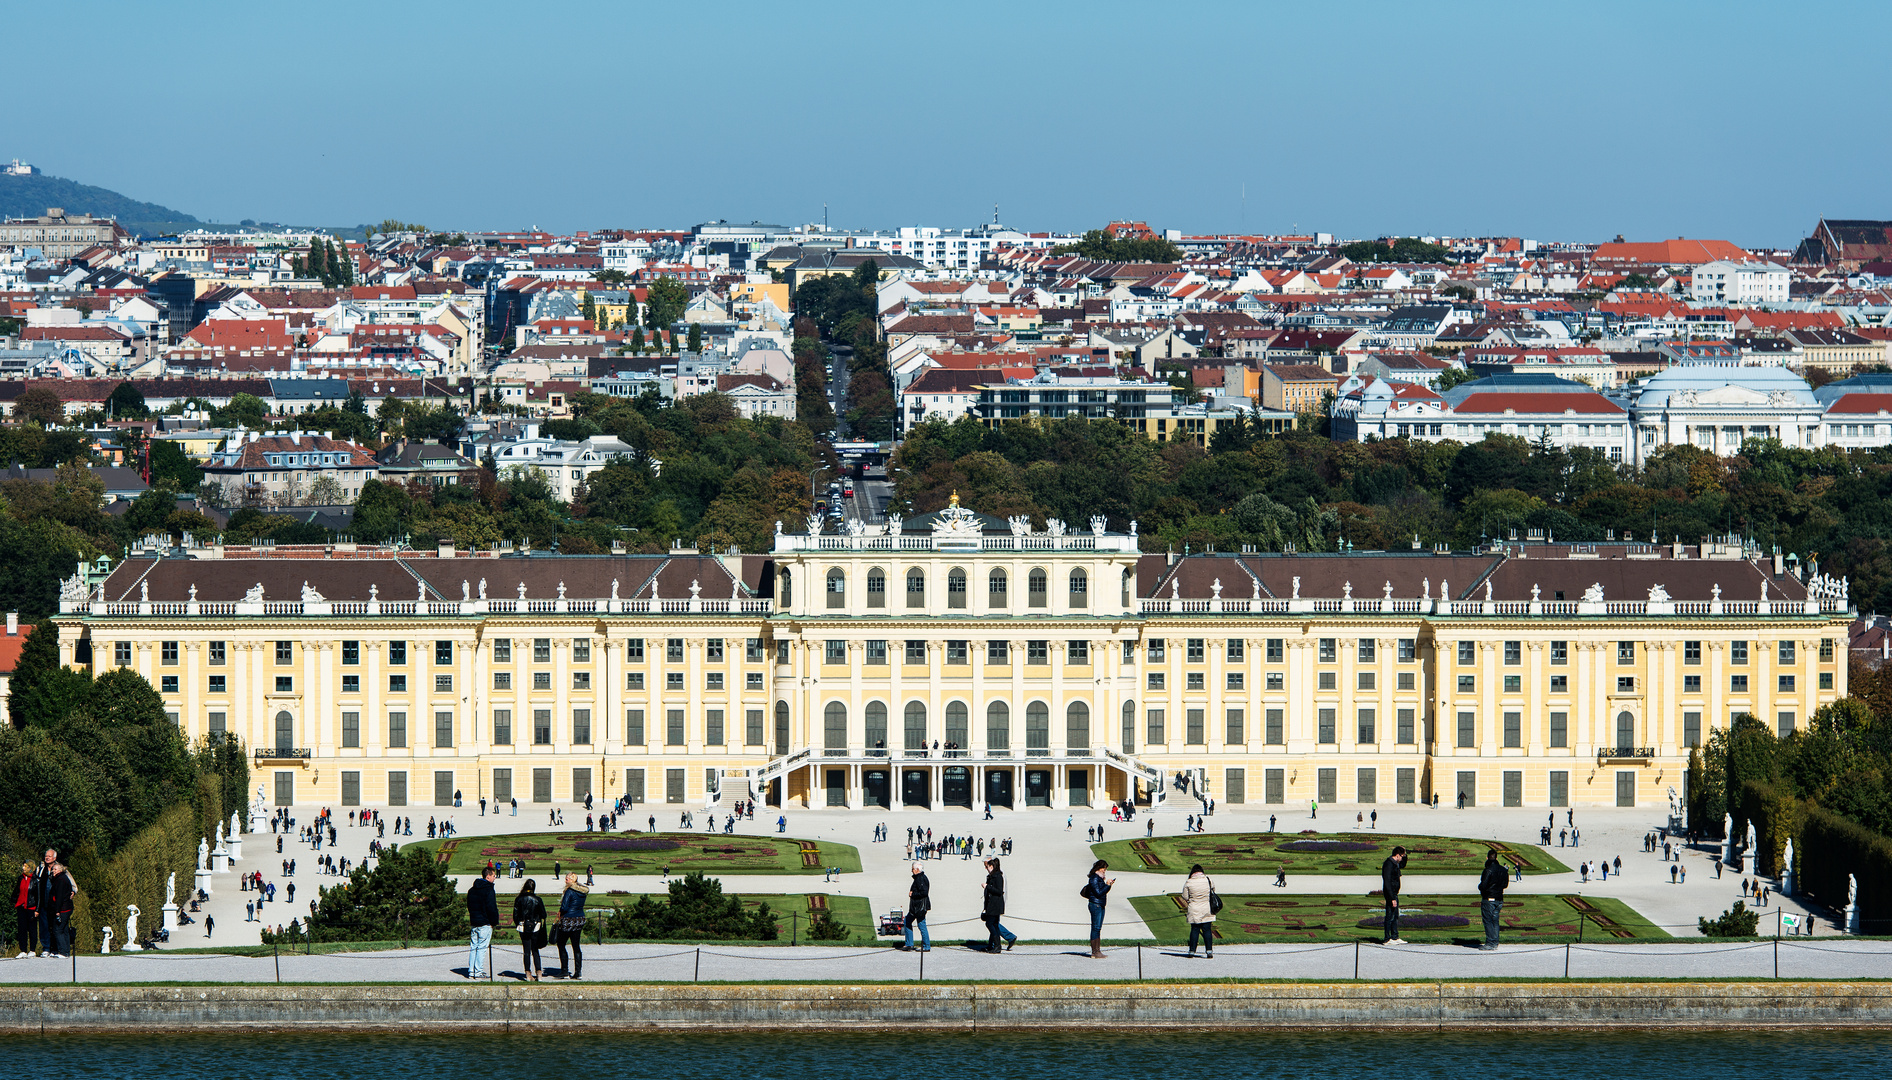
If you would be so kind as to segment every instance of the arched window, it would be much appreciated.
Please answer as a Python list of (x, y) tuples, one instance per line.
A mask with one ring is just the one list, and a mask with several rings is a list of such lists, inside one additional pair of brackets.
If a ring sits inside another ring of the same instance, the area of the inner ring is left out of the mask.
[(1136, 710), (1134, 701), (1125, 701), (1122, 711), (1122, 752), (1126, 754), (1134, 754), (1136, 750)]
[(988, 599), (989, 606), (994, 609), (1003, 609), (1007, 607), (1008, 589), (1007, 575), (1003, 569), (994, 569), (989, 576)]
[(955, 701), (947, 704), (945, 712), (945, 742), (950, 743), (953, 749), (962, 750), (969, 745), (969, 714), (966, 703)]
[(1123, 572), (1122, 579), (1121, 606), (1126, 609), (1131, 608), (1134, 582), (1134, 571), (1127, 566)]
[(925, 575), (922, 570), (915, 568), (908, 571), (906, 578), (906, 604), (908, 608), (924, 608), (925, 580)]
[(886, 608), (886, 575), (880, 568), (872, 568), (868, 574), (866, 584), (867, 607), (872, 608)]
[(1026, 720), (1026, 745), (1028, 756), (1034, 751), (1046, 751), (1049, 746), (1049, 715), (1047, 705), (1041, 701), (1035, 701), (1028, 704)]
[(954, 609), (964, 609), (967, 605), (967, 577), (963, 569), (954, 568), (949, 571), (947, 580), (948, 596), (948, 607)]
[(1088, 705), (1080, 701), (1071, 703), (1067, 709), (1067, 723), (1066, 746), (1069, 750), (1090, 749), (1090, 721)]
[(777, 606), (784, 610), (790, 609), (792, 605), (792, 577), (790, 569), (784, 568), (780, 571), (779, 580), (779, 585), (776, 598)]
[(1048, 578), (1044, 570), (1039, 568), (1035, 568), (1028, 574), (1028, 605), (1032, 608), (1042, 608), (1047, 607)]
[(775, 730), (774, 734), (775, 752), (778, 755), (789, 753), (789, 707), (786, 701), (778, 701), (775, 710)]
[(845, 574), (838, 568), (832, 568), (826, 575), (826, 592), (827, 600), (826, 605), (828, 609), (841, 609), (845, 607)]
[(1616, 718), (1616, 748), (1621, 749), (1633, 748), (1636, 744), (1635, 719), (1629, 711), (1621, 711)]
[(847, 746), (847, 715), (845, 703), (831, 702), (826, 706), (824, 718), (824, 748), (828, 750), (844, 750)]
[(887, 709), (884, 703), (877, 701), (871, 701), (866, 704), (864, 711), (864, 721), (865, 725), (864, 740), (869, 751), (881, 751), (883, 755), (887, 744)]
[(1070, 607), (1075, 608), (1083, 608), (1087, 607), (1088, 579), (1084, 569), (1074, 569), (1071, 573), (1069, 579)]
[(989, 704), (987, 714), (987, 750), (1002, 750), (1009, 751), (1010, 725), (1008, 704), (1001, 701), (995, 701)]
[(924, 703), (912, 700), (905, 708), (904, 723), (904, 748), (908, 750), (918, 750), (927, 748), (927, 715)]
[(275, 745), (278, 750), (291, 750), (295, 748), (295, 734), (294, 721), (291, 713), (285, 710), (277, 713), (275, 717)]

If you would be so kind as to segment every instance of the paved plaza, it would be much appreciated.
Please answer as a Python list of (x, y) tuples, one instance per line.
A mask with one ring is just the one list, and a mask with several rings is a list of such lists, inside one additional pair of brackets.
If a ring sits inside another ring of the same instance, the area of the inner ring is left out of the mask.
[[(1156, 941), (1128, 899), (1178, 890), (1183, 876), (1119, 868), (1103, 937), (1125, 943), (1100, 962), (1067, 944), (1088, 936), (1085, 902), (1078, 894), (1093, 856), (1084, 830), (1102, 824), (1106, 840), (1143, 836), (1149, 814), (1118, 824), (1096, 809), (1000, 811), (988, 822), (976, 811), (790, 810), (786, 836), (854, 845), (864, 869), (824, 884), (821, 874), (725, 876), (724, 890), (736, 893), (822, 892), (866, 897), (875, 913), (903, 908), (909, 875), (905, 841), (908, 827), (1013, 841), (1015, 853), (1004, 861), (1010, 895), (1005, 924), (1021, 937), (1017, 952), (993, 957), (963, 948), (985, 934), (979, 916), (983, 874), (979, 860), (951, 857), (924, 864), (932, 882), (934, 952), (926, 958), (926, 978), (1091, 979), (1175, 977), (1353, 978), (1361, 978), (1535, 976), (1631, 976), (1772, 977), (1775, 961), (1772, 943), (1551, 944), (1513, 943), (1492, 956), (1458, 946), (1350, 944), (1223, 945), (1214, 961), (1183, 959), (1175, 941)], [(1710, 849), (1685, 852), (1686, 884), (1672, 884), (1661, 854), (1642, 851), (1641, 837), (1661, 824), (1663, 808), (1581, 808), (1574, 812), (1582, 847), (1550, 849), (1563, 863), (1622, 858), (1623, 874), (1582, 882), (1575, 873), (1528, 875), (1510, 891), (1614, 897), (1678, 938), (1696, 938), (1695, 919), (1720, 913), (1738, 899), (1738, 873), (1715, 878)], [(919, 976), (919, 955), (846, 946), (695, 947), (651, 944), (586, 946), (587, 978), (654, 980), (910, 979)], [(362, 954), (245, 958), (159, 952), (78, 958), (79, 981), (275, 981), (314, 981), (424, 980), (450, 978), (465, 965), (465, 948), (431, 947)], [(1210, 821), (1210, 832), (1250, 834), (1267, 830), (1272, 812), (1279, 832), (1352, 830), (1356, 813), (1377, 809), (1382, 831), (1502, 840), (1511, 845), (1534, 844), (1549, 810), (1512, 808), (1435, 809), (1409, 804), (1335, 805), (1310, 821), (1306, 807), (1255, 805), (1221, 809)], [(172, 949), (257, 945), (261, 929), (306, 912), (316, 889), (339, 881), (314, 872), (315, 851), (290, 838), (279, 855), (268, 831), (246, 836), (239, 871), (259, 871), (280, 890), (259, 921), (248, 921), (235, 874), (216, 875), (214, 894), (194, 923), (173, 934)], [(1854, 977), (1892, 972), (1892, 949), (1885, 943), (1847, 940), (1821, 912), (1815, 937), (1786, 941), (1778, 952), (1781, 976)], [(492, 817), (470, 808), (413, 807), (420, 840), (428, 813), (455, 823), (462, 838), (511, 833), (583, 831), (583, 808), (563, 807), (566, 825), (551, 826), (544, 806)], [(1379, 886), (1377, 871), (1356, 875), (1300, 875), (1277, 891), (1270, 875), (1224, 875), (1215, 882), (1223, 894), (1365, 894)], [(0, 983), (67, 981), (71, 962), (30, 958), (0, 963)], [(1417, 862), (1408, 865), (1407, 894), (1476, 893), (1475, 875), (1423, 875)], [(598, 875), (593, 891), (664, 892), (661, 876)], [(344, 816), (331, 854), (361, 860), (374, 831), (348, 827)], [(681, 807), (639, 807), (625, 822), (642, 828), (655, 812), (660, 832), (677, 829)], [(519, 965), (512, 934), (500, 933), (494, 959), (501, 975)], [(775, 810), (738, 825), (738, 835), (776, 835)], [(1153, 815), (1158, 836), (1181, 833), (1185, 815), (1169, 809)], [(1788, 899), (1765, 910), (1760, 932), (1772, 933), (1775, 913), (1808, 914)], [(298, 826), (313, 820), (314, 806), (293, 808)], [(886, 823), (890, 841), (872, 842), (873, 826)], [(519, 883), (500, 881), (502, 909)], [(293, 907), (282, 888), (292, 879), (299, 890)], [(204, 937), (205, 913), (216, 919), (215, 936)], [(286, 858), (299, 862), (293, 879), (281, 873)], [(556, 895), (556, 885), (541, 875), (540, 890)]]

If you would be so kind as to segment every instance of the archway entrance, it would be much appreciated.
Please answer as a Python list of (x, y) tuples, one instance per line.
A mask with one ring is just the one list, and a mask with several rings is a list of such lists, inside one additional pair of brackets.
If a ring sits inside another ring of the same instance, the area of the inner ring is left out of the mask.
[(1051, 803), (1052, 774), (1050, 770), (1031, 769), (1027, 770), (1025, 779), (1026, 793), (1026, 807), (1040, 806), (1049, 807)]
[(930, 808), (930, 786), (928, 769), (907, 769), (902, 771), (902, 802), (904, 806)]
[(275, 748), (279, 751), (292, 751), (295, 747), (295, 737), (293, 716), (285, 710), (276, 713), (274, 734)]
[(884, 809), (890, 808), (890, 779), (888, 771), (883, 769), (868, 769), (863, 772), (863, 796), (866, 804)]
[(942, 801), (945, 805), (972, 808), (972, 792), (970, 772), (967, 768), (958, 766), (947, 766), (941, 772)]
[(1014, 777), (1013, 770), (1006, 768), (989, 768), (985, 774), (985, 801), (995, 807), (1011, 808), (1013, 804), (1013, 789)]

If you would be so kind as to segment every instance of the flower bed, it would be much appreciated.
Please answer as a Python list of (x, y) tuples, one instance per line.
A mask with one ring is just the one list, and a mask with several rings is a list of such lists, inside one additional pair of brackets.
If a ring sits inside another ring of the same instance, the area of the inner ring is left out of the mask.
[(1349, 853), (1378, 851), (1379, 844), (1332, 840), (1295, 840), (1275, 847), (1276, 852), (1293, 853)]
[(576, 850), (591, 852), (658, 852), (678, 850), (683, 846), (676, 841), (661, 837), (615, 837), (603, 839), (581, 841), (573, 845)]
[[(1444, 914), (1401, 914), (1399, 921), (1400, 930), (1431, 930), (1461, 928), (1469, 925), (1469, 920), (1463, 916)], [(1355, 925), (1358, 929), (1379, 929), (1383, 927), (1383, 915), (1360, 919)]]

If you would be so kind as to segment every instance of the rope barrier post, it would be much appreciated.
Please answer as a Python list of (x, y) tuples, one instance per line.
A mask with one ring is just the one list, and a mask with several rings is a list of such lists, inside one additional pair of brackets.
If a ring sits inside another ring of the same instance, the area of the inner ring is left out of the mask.
[(919, 957), (919, 981), (924, 982), (924, 967), (926, 954), (930, 949), (921, 949)]
[(1579, 931), (1578, 942), (1581, 943), (1584, 939), (1584, 933), (1585, 913), (1579, 911)]
[(72, 971), (71, 979), (72, 983), (76, 984), (76, 948), (74, 948), (75, 941), (69, 939), (77, 936), (69, 934), (67, 944)]
[(280, 971), (280, 946), (278, 942), (272, 940), (272, 945), (274, 958), (276, 979), (277, 984), (281, 982)]
[(1143, 979), (1143, 955), (1142, 946), (1139, 942), (1137, 946), (1137, 955), (1138, 977), (1139, 982)]
[(791, 912), (791, 946), (798, 944), (798, 912)]
[(1569, 942), (1566, 942), (1565, 949), (1565, 955), (1564, 976), (1567, 980), (1570, 976), (1570, 957), (1571, 947)]
[(693, 974), (693, 982), (700, 982), (700, 966), (701, 950), (699, 946), (695, 951), (695, 964)]
[(1359, 980), (1360, 956), (1361, 949), (1360, 942), (1357, 938), (1354, 943), (1354, 979)]

